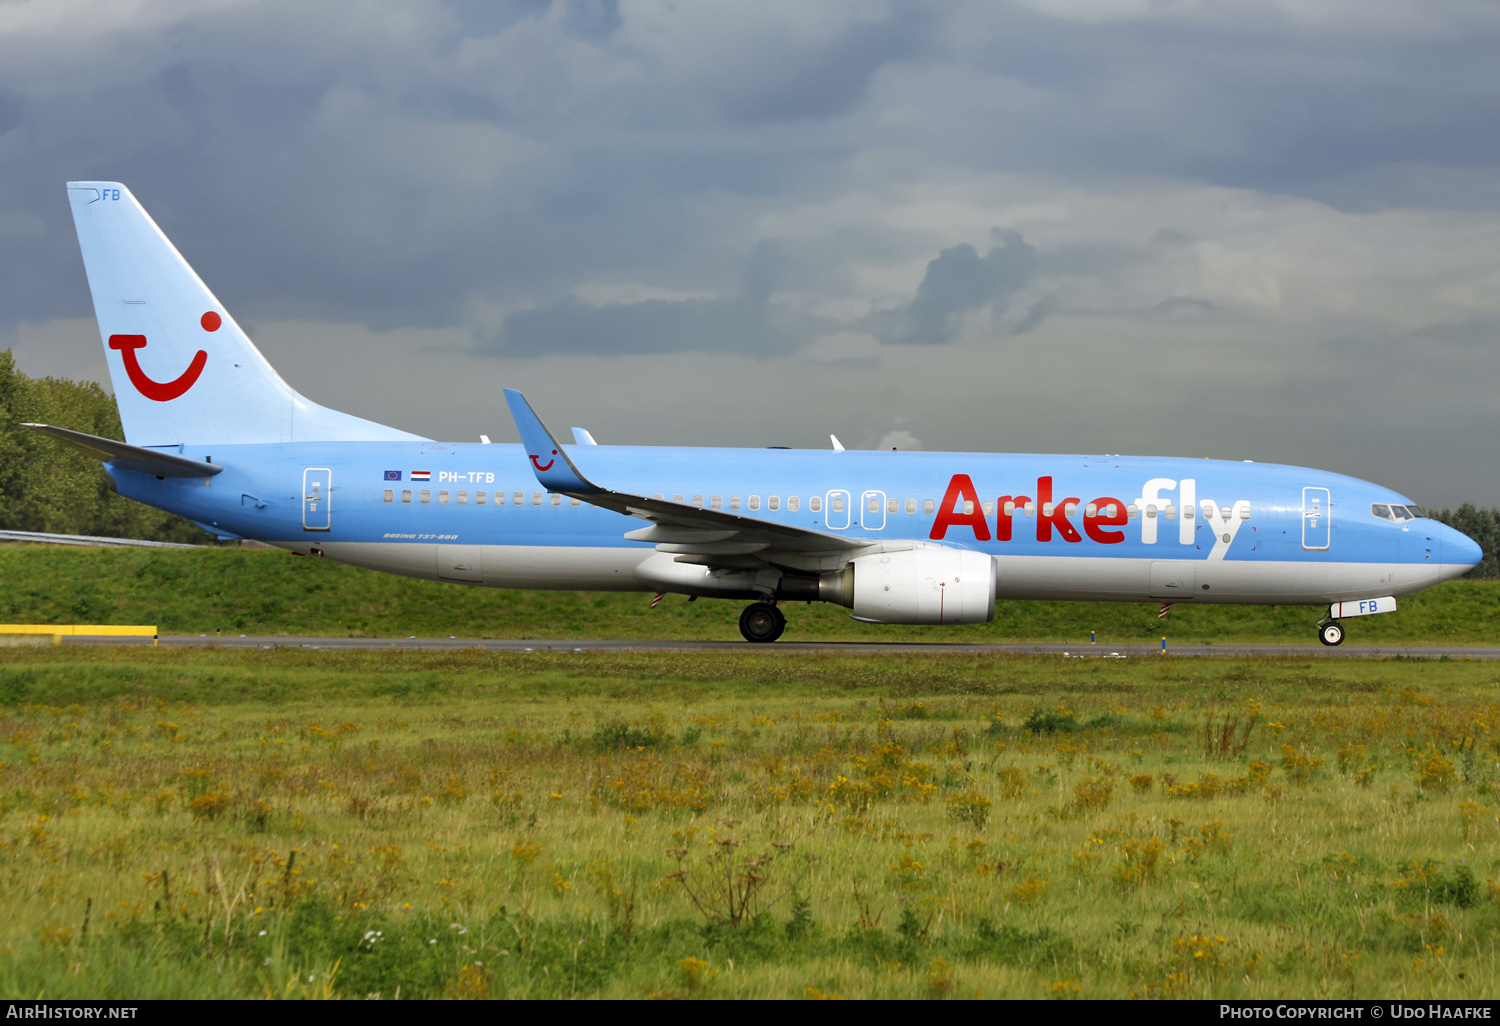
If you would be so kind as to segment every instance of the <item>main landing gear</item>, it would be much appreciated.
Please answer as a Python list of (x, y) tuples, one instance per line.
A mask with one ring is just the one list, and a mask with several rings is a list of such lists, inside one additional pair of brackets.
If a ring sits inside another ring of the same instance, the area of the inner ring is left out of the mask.
[(1327, 620), (1318, 624), (1318, 633), (1319, 639), (1324, 646), (1334, 647), (1342, 644), (1345, 635), (1344, 628), (1338, 620)]
[(779, 609), (771, 602), (757, 602), (747, 607), (741, 615), (739, 625), (743, 636), (748, 642), (761, 643), (773, 642), (779, 638), (785, 630), (786, 619)]

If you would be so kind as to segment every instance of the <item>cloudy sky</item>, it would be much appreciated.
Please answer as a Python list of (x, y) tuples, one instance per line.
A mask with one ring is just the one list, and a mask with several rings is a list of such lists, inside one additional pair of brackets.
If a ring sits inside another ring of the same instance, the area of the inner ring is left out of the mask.
[(62, 184), (69, 179), (123, 180), (290, 382), (312, 399), (435, 437), (514, 439), (499, 389), (520, 386), (555, 427), (584, 424), (604, 443), (825, 446), (831, 431), (850, 447), (1152, 453), (1308, 464), (1381, 481), (1428, 505), (1500, 504), (1500, 5), (1490, 0), (738, 0), (355, 0), (345, 3), (124, 0), (0, 0), (0, 338), (27, 373), (102, 377), (104, 362)]

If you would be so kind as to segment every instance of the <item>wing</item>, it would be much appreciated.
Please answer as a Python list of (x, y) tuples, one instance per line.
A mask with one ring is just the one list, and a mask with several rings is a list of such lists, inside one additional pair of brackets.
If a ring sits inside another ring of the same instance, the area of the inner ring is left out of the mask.
[(546, 489), (649, 522), (648, 526), (624, 534), (626, 540), (654, 543), (659, 551), (674, 554), (676, 561), (714, 567), (753, 569), (771, 564), (811, 571), (841, 567), (851, 553), (867, 547), (867, 543), (827, 533), (763, 520), (754, 517), (602, 488), (585, 477), (518, 390), (503, 390), (539, 483)]

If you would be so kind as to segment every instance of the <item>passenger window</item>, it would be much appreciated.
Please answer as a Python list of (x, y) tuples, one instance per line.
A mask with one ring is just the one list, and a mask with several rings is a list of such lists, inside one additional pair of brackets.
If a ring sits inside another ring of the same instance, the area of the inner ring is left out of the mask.
[(780, 502), (779, 496), (772, 495), (768, 499), (768, 511), (778, 511)]
[(1026, 516), (1035, 516), (1035, 504), (1029, 501), (1023, 505), (1023, 510)]
[[(844, 499), (840, 496), (835, 496), (831, 502), (831, 508), (833, 512), (844, 512)], [(817, 498), (814, 498), (810, 501), (814, 504), (818, 502)], [(816, 511), (816, 506), (811, 507)]]
[(1176, 519), (1177, 513), (1177, 508), (1172, 503), (1168, 503), (1164, 509), (1165, 516), (1169, 519)]
[(532, 493), (531, 500), (531, 505), (535, 507), (541, 506), (543, 501), (543, 492), (537, 491)]
[(923, 500), (923, 512), (927, 514), (931, 514), (935, 512), (935, 504), (934, 500)]
[(549, 493), (550, 502), (553, 507), (557, 507), (561, 505), (562, 496), (557, 493)]
[(525, 504), (526, 500), (526, 492), (517, 492), (510, 497), (510, 504), (513, 506), (519, 506)]
[(1249, 520), (1251, 517), (1251, 508), (1247, 505), (1239, 506), (1239, 516), (1241, 520)]
[(735, 495), (730, 497), (729, 502), (729, 508), (732, 510), (739, 510), (741, 505), (741, 501), (739, 496)]
[(672, 501), (680, 504), (684, 503), (684, 496), (681, 494), (673, 494)]
[(1227, 521), (1233, 516), (1233, 509), (1230, 507), (1222, 507), (1220, 511), (1221, 515), (1220, 519)]
[(1007, 501), (1002, 508), (1005, 516), (1010, 517), (1014, 516), (1015, 510), (1015, 503), (1012, 501)]
[(660, 492), (653, 495), (653, 499), (658, 500), (663, 500), (663, 496)]
[(760, 506), (760, 497), (757, 495), (751, 495), (748, 499), (748, 506), (749, 510), (754, 511), (759, 510)]
[(449, 501), (449, 492), (446, 490), (440, 490), (438, 494), (438, 500), (439, 504), (447, 504)]
[(1136, 504), (1132, 503), (1127, 505), (1126, 509), (1127, 515), (1127, 519), (1134, 519), (1139, 516), (1140, 510)]
[(692, 497), (692, 505), (698, 508), (702, 508), (704, 503), (703, 495), (697, 494)]
[(895, 514), (899, 512), (900, 504), (898, 499), (889, 499), (887, 503), (887, 512), (890, 514)]
[(1156, 518), (1158, 510), (1155, 504), (1148, 504), (1146, 507), (1146, 518)]
[(1095, 503), (1089, 503), (1085, 508), (1085, 518), (1092, 518), (1096, 517), (1098, 513), (1097, 506)]
[(878, 498), (871, 497), (868, 502), (867, 511), (869, 513), (878, 513), (880, 509)]
[(964, 515), (972, 515), (974, 511), (974, 504), (972, 500), (964, 500)]
[(723, 501), (721, 496), (717, 495), (710, 496), (710, 505), (712, 509), (722, 509)]
[(982, 509), (985, 515), (989, 515), (993, 513), (994, 509), (994, 503), (991, 501), (986, 501), (982, 503)]
[(569, 503), (571, 507), (577, 507), (581, 505), (581, 500), (577, 498), (570, 498)]
[[(800, 500), (798, 496), (790, 496), (787, 500), (787, 505), (786, 507), (788, 511), (798, 511), (800, 504)], [(810, 507), (813, 511), (817, 511), (820, 507), (820, 499), (814, 498), (810, 500)]]
[(917, 511), (917, 500), (908, 498), (905, 502), (905, 512), (908, 514), (915, 514)]
[(384, 489), (382, 496), (383, 503), (392, 503), (394, 496), (393, 490), (389, 489)]
[(401, 494), (401, 501), (404, 503), (410, 503), (412, 500), (412, 494), (411, 490), (403, 490)]
[(468, 492), (461, 490), (457, 492), (456, 501), (459, 504), (467, 504), (468, 500)]
[(475, 494), (475, 504), (486, 504), (486, 497), (487, 493), (484, 491), (477, 491)]
[(1077, 503), (1066, 503), (1064, 507), (1064, 515), (1067, 517), (1071, 517), (1076, 516), (1077, 510)]
[(430, 503), (431, 499), (431, 494), (430, 490), (421, 490), (419, 494), (420, 502), (424, 504)]

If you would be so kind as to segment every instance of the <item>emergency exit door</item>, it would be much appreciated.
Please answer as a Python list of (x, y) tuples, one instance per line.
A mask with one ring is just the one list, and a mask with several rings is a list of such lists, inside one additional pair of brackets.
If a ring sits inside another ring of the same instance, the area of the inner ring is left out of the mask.
[(302, 523), (305, 531), (327, 531), (331, 529), (330, 508), (331, 478), (331, 468), (305, 468), (303, 479)]

